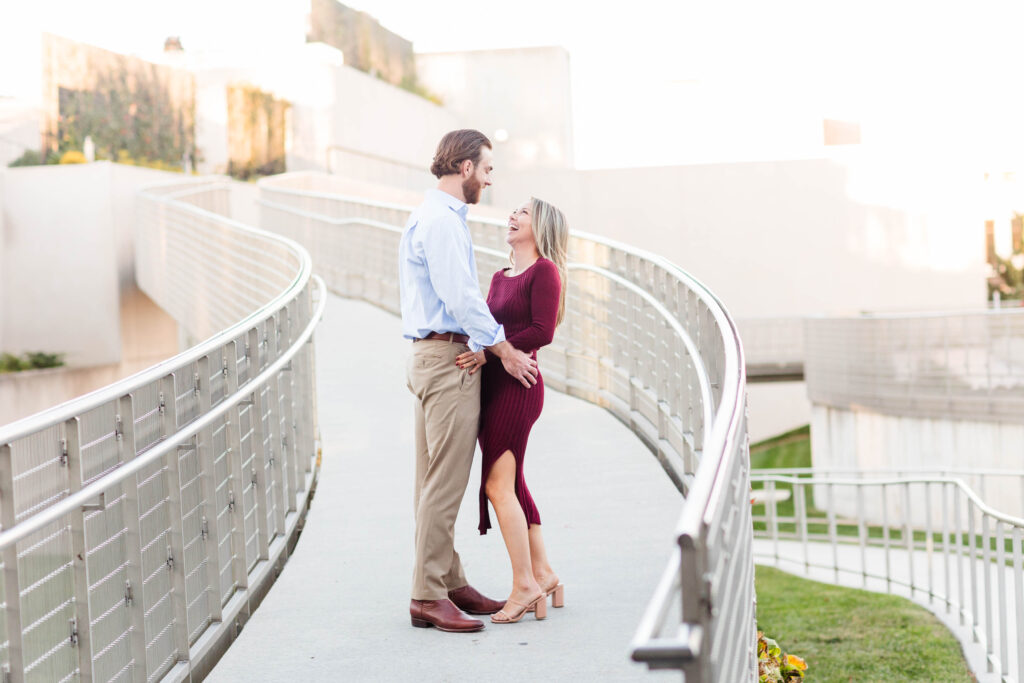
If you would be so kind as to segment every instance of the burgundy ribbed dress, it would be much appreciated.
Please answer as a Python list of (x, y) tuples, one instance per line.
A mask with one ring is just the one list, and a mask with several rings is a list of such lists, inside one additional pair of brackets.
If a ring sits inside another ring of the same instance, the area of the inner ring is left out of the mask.
[[(543, 407), (544, 389), (542, 377), (538, 374), (536, 385), (528, 389), (506, 372), (500, 360), (488, 352), (488, 362), (482, 367), (481, 420), (478, 438), (482, 453), (482, 478), (480, 492), (480, 533), (485, 534), (490, 524), (485, 486), (491, 467), (505, 451), (511, 451), (515, 457), (516, 467), (515, 492), (524, 512), (528, 524), (540, 524), (540, 516), (524, 480), (524, 456), (530, 429), (539, 416)], [(487, 303), (496, 321), (503, 325), (506, 339), (511, 345), (536, 359), (536, 350), (552, 341), (556, 325), (561, 283), (557, 266), (548, 259), (540, 258), (524, 272), (512, 277), (505, 276), (506, 269), (497, 271), (492, 278)]]

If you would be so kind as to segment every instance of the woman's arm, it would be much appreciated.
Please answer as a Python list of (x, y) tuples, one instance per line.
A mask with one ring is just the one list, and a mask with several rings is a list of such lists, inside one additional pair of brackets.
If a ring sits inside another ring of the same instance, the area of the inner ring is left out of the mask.
[(508, 337), (506, 341), (516, 348), (528, 352), (550, 344), (554, 336), (560, 299), (561, 283), (557, 267), (552, 262), (545, 259), (536, 263), (530, 270), (534, 270), (530, 284), (531, 325)]

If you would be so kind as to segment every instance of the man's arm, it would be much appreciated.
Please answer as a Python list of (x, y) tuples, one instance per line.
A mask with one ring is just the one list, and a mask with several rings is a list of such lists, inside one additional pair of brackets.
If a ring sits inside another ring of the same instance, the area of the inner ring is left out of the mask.
[(418, 238), (431, 284), (450, 316), (454, 318), (470, 338), (469, 347), (475, 351), (501, 342), (505, 339), (503, 327), (495, 321), (480, 292), (480, 287), (468, 260), (472, 257), (472, 246), (467, 233), (454, 214), (449, 220), (435, 218), (420, 225), (421, 233)]
[(467, 255), (472, 256), (472, 246), (462, 225), (456, 220), (437, 220), (424, 225), (428, 232), (422, 236), (421, 242), (431, 284), (452, 317), (460, 324), (470, 337), (470, 349), (486, 348), (500, 358), (506, 371), (528, 388), (537, 383), (537, 362), (506, 342), (503, 327), (495, 321), (480, 292), (479, 284), (474, 277)]

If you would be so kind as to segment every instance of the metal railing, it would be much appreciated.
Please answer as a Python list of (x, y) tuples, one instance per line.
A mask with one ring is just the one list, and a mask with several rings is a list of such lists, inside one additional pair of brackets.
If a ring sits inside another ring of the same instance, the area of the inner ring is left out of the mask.
[[(751, 477), (755, 490), (754, 521), (760, 561), (793, 565), (809, 576), (839, 583), (844, 577), (858, 582), (865, 588), (900, 594), (943, 608), (969, 630), (973, 641), (984, 647), (987, 670), (1008, 683), (1024, 682), (1024, 519), (993, 510), (961, 477), (918, 472), (911, 475), (880, 472), (850, 474), (813, 472), (810, 476), (790, 476), (777, 469), (774, 474), (755, 470)], [(989, 482), (1010, 479), (1018, 488), (1024, 480), (1024, 471), (969, 473)], [(836, 504), (844, 491), (852, 493), (855, 510), (840, 511)]]
[[(679, 668), (690, 681), (751, 681), (756, 679), (753, 573), (743, 355), (736, 329), (721, 303), (700, 283), (664, 259), (602, 238), (575, 232), (571, 237), (566, 319), (552, 345), (539, 353), (546, 384), (604, 407), (623, 422), (651, 449), (686, 498), (669, 563), (632, 643), (632, 656), (654, 668)], [(265, 179), (260, 182), (262, 226), (292, 238), (317, 255), (317, 269), (332, 290), (349, 297), (363, 299), (394, 313), (399, 311), (397, 244), (411, 207), (323, 192), (315, 176), (304, 174)], [(487, 286), (491, 272), (508, 263), (502, 222), (470, 218), (469, 224), (476, 250), (482, 288)]]
[(811, 403), (844, 409), (855, 406), (886, 414), (913, 417), (1019, 423), (1024, 417), (1024, 309), (949, 313), (932, 313), (889, 315), (875, 314), (853, 318), (808, 319), (805, 325), (805, 373)]
[(205, 675), (255, 607), (288, 553), (315, 480), (315, 396), (311, 340), (325, 300), (323, 285), (313, 275), (309, 255), (292, 241), (241, 225), (215, 212), (226, 207), (227, 186), (219, 182), (182, 182), (138, 194), (136, 267), (141, 288), (203, 343), (142, 372), (80, 398), (0, 428), (0, 546), (3, 564), (0, 661), (6, 680), (171, 681)]

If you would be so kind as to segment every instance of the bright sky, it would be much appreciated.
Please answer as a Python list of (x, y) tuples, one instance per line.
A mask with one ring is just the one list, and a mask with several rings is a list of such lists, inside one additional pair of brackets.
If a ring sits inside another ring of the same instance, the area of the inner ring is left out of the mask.
[[(349, 0), (348, 5), (372, 14), (386, 27), (412, 41), (417, 52), (561, 44), (571, 53), (576, 164), (583, 168), (820, 155), (822, 117), (860, 120), (864, 142), (926, 155), (1003, 168), (1024, 167), (1024, 127), (1019, 123), (1024, 107), (1024, 2), (1007, 0), (947, 3), (934, 0), (782, 0), (778, 1), (638, 0), (613, 4), (559, 0), (518, 0), (511, 2), (392, 0)], [(180, 35), (186, 50), (214, 50), (255, 42), (266, 50), (304, 33), (303, 9), (309, 0), (92, 0), (51, 0), (41, 3), (6, 3), (0, 17), (0, 94), (25, 90), (31, 82), (12, 68), (19, 50), (36, 50), (33, 31), (41, 29), (118, 51), (147, 56), (159, 51), (166, 35)]]

